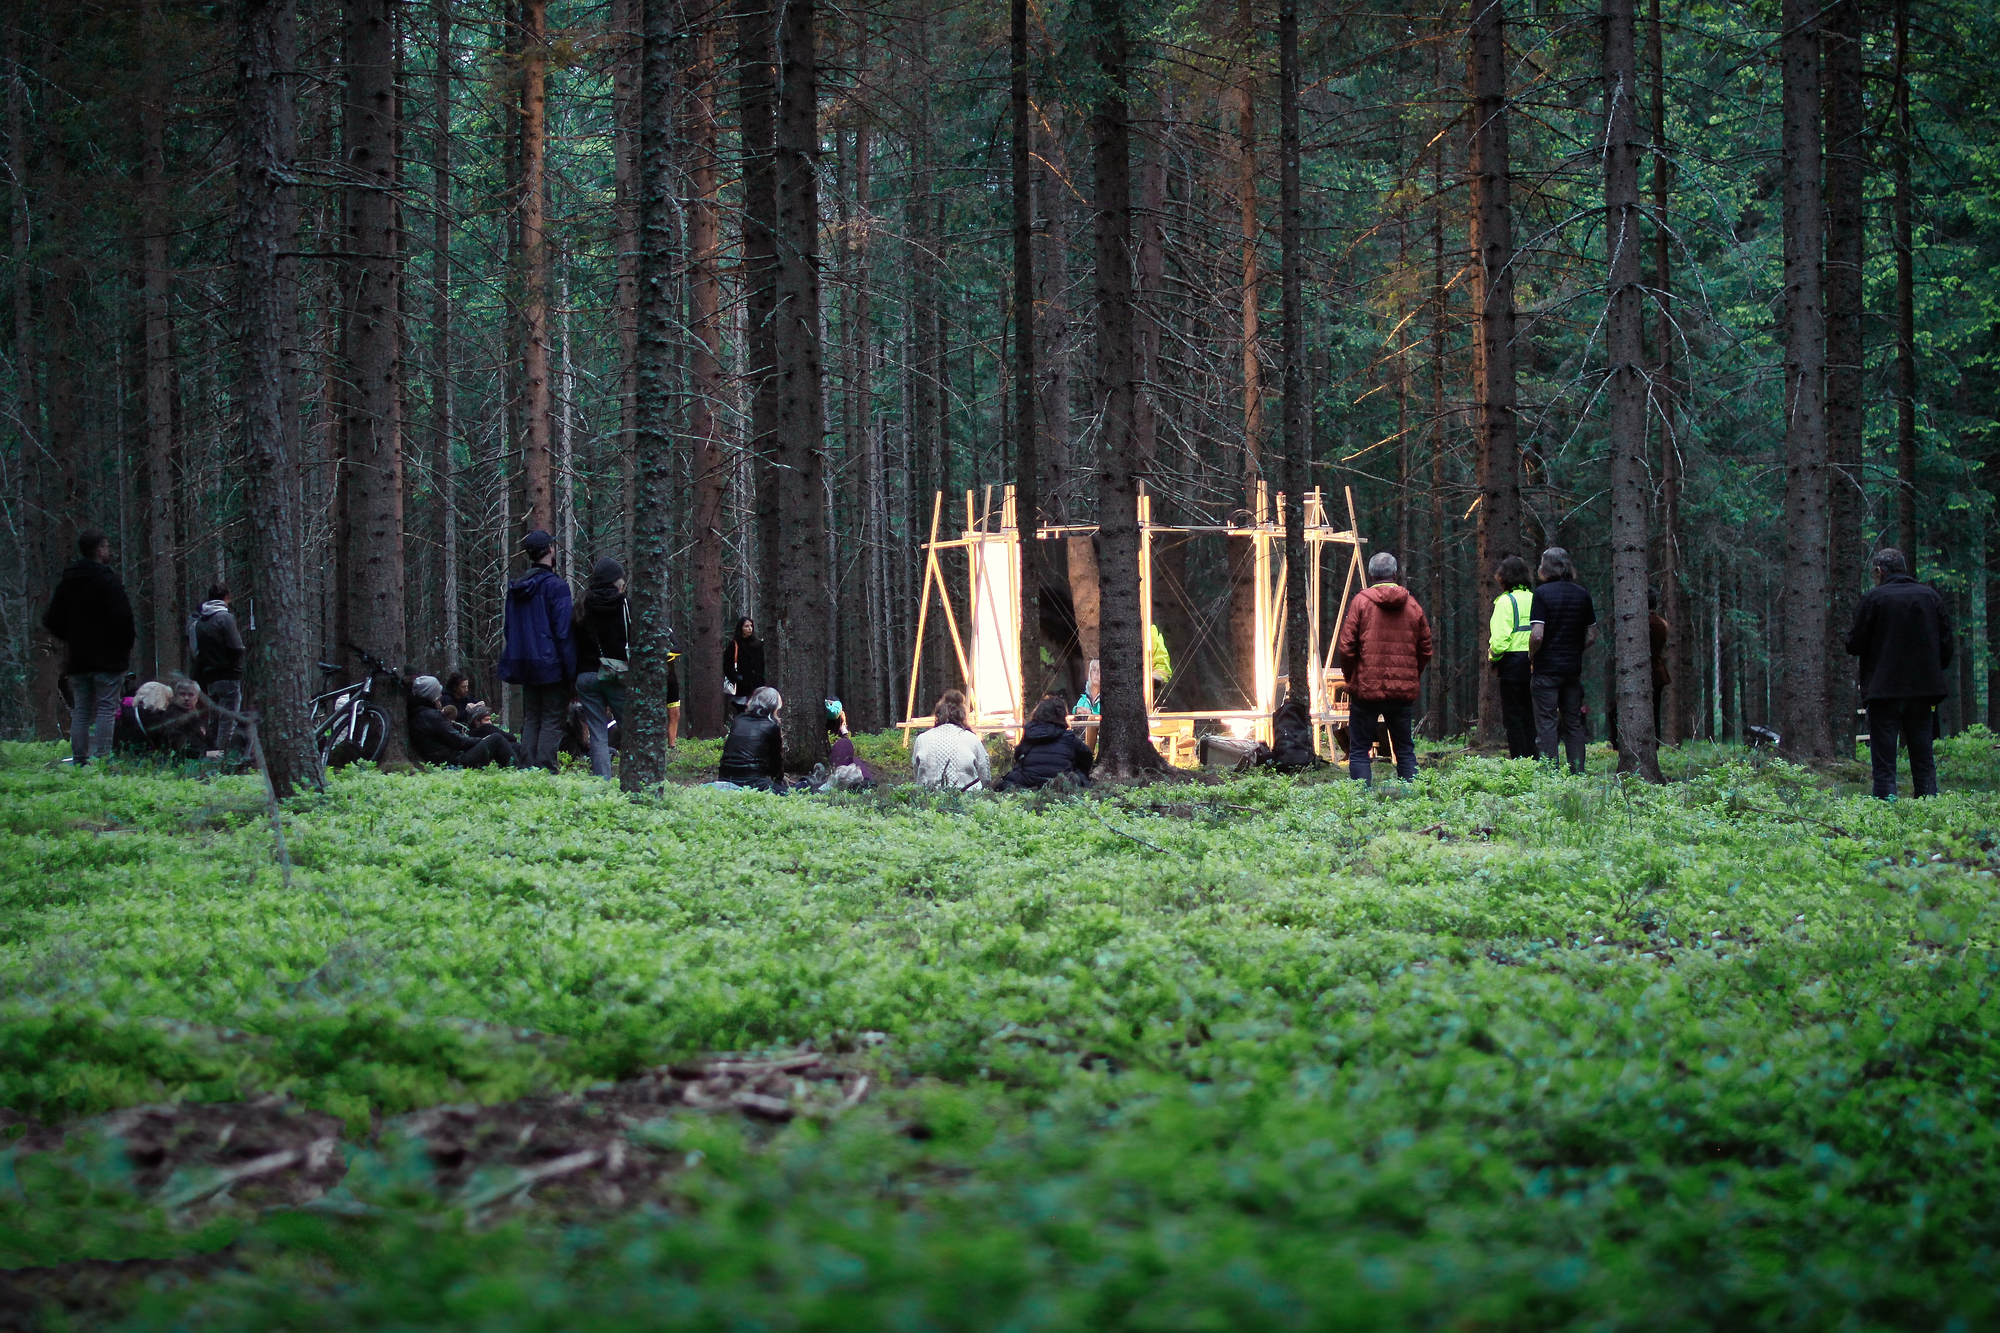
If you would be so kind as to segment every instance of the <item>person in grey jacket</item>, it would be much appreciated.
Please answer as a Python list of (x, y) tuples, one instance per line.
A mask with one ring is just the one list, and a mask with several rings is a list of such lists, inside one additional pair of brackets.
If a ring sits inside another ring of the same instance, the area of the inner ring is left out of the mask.
[(229, 712), (240, 712), (242, 704), (242, 681), (247, 650), (231, 608), (231, 592), (226, 585), (218, 581), (210, 586), (207, 597), (188, 628), (191, 676), (217, 708), (230, 711), (217, 713), (214, 747), (227, 753), (234, 739), (235, 723)]

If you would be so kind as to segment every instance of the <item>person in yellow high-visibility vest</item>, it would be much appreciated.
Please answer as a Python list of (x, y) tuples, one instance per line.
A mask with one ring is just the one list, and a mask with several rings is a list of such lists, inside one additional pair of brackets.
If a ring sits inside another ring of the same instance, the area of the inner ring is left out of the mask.
[(1503, 590), (1494, 603), (1489, 629), (1490, 657), (1499, 682), (1502, 714), (1510, 758), (1536, 757), (1534, 712), (1530, 687), (1531, 571), (1523, 557), (1509, 556), (1500, 562), (1494, 580)]
[(1155, 702), (1164, 692), (1172, 677), (1172, 664), (1167, 644), (1158, 623), (1150, 625), (1150, 666)]

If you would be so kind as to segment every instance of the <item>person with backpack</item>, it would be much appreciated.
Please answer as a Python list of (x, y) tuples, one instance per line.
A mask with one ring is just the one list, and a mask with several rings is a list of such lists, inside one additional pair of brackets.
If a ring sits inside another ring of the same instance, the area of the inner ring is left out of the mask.
[(497, 667), (502, 681), (523, 686), (522, 746), (525, 764), (555, 771), (576, 669), (576, 647), (572, 632), (572, 596), (567, 582), (555, 572), (555, 542), (549, 533), (536, 528), (521, 543), (530, 564), (524, 576), (509, 585), (504, 614), (504, 648)]
[(1424, 610), (1408, 590), (1396, 582), (1399, 567), (1395, 555), (1379, 551), (1368, 561), (1367, 574), (1372, 584), (1353, 598), (1338, 634), (1337, 654), (1350, 696), (1349, 776), (1372, 783), (1372, 750), (1383, 728), (1389, 735), (1399, 779), (1413, 782), (1417, 768), (1412, 736), (1414, 705), (1419, 693), (1421, 673), (1433, 655), (1433, 636)]
[(1509, 758), (1533, 758), (1536, 753), (1534, 709), (1531, 687), (1530, 645), (1533, 595), (1529, 565), (1520, 555), (1509, 555), (1499, 563), (1494, 580), (1502, 590), (1494, 605), (1489, 626), (1489, 656), (1499, 683), (1500, 702)]
[(187, 624), (188, 658), (193, 680), (219, 710), (216, 715), (214, 747), (226, 753), (233, 742), (236, 723), (231, 714), (242, 711), (241, 685), (247, 650), (231, 608), (231, 592), (223, 582), (211, 584), (207, 598)]
[(606, 556), (595, 562), (584, 597), (577, 605), (573, 625), (576, 642), (576, 691), (583, 709), (592, 775), (609, 780), (613, 775), (610, 748), (610, 729), (615, 721), (622, 726), (625, 701), (624, 677), (628, 669), (629, 612), (623, 567), (617, 560)]
[(79, 559), (66, 568), (44, 614), (42, 627), (66, 646), (64, 673), (70, 686), (72, 761), (80, 767), (112, 755), (117, 715), (131, 651), (136, 639), (136, 624), (122, 580), (110, 565), (111, 543), (103, 531), (87, 530), (78, 538)]
[(1082, 737), (1068, 726), (1068, 713), (1061, 699), (1048, 695), (1037, 704), (1013, 754), (1013, 764), (997, 785), (999, 790), (1036, 790), (1063, 779), (1088, 787), (1095, 756)]
[(1582, 676), (1584, 652), (1598, 641), (1597, 621), (1591, 596), (1575, 581), (1573, 564), (1567, 550), (1555, 546), (1543, 551), (1539, 571), (1540, 583), (1532, 595), (1529, 655), (1532, 667), (1530, 685), (1535, 709), (1538, 758), (1550, 763), (1560, 762), (1558, 743), (1566, 750), (1571, 773), (1583, 774), (1587, 741)]

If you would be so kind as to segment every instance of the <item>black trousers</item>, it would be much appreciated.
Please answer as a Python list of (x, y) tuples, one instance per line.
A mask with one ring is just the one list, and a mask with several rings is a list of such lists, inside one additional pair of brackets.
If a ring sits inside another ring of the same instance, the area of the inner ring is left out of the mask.
[(1535, 709), (1538, 758), (1552, 762), (1559, 759), (1559, 743), (1567, 751), (1571, 772), (1584, 773), (1586, 741), (1582, 711), (1584, 695), (1580, 675), (1555, 675), (1538, 671), (1530, 682)]
[(1407, 782), (1415, 779), (1417, 767), (1412, 734), (1414, 701), (1401, 700), (1377, 701), (1354, 699), (1350, 702), (1349, 730), (1350, 734), (1349, 776), (1357, 780), (1372, 781), (1372, 750), (1380, 733), (1385, 729), (1394, 752), (1398, 777)]
[[(1512, 670), (1514, 663), (1503, 661), (1500, 672), (1499, 688), (1502, 716), (1510, 758), (1532, 758), (1536, 755), (1534, 708), (1529, 674)], [(1518, 655), (1506, 654), (1510, 658)]]
[(1898, 783), (1896, 767), (1899, 736), (1908, 749), (1915, 796), (1936, 796), (1938, 789), (1933, 745), (1935, 704), (1930, 699), (1870, 699), (1865, 703), (1870, 744), (1874, 797), (1885, 798), (1896, 796)]
[(522, 733), (523, 764), (556, 771), (558, 750), (561, 744), (571, 691), (569, 682), (557, 682), (545, 685), (527, 684), (522, 687), (524, 710)]
[(483, 737), (473, 746), (462, 752), (451, 761), (452, 766), (464, 769), (475, 769), (490, 766), (512, 767), (516, 760), (515, 747), (505, 734), (496, 732)]

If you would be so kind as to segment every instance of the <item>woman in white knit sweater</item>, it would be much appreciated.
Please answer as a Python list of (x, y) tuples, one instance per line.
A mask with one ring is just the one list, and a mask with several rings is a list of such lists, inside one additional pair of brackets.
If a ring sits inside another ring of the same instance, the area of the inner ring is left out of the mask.
[(967, 724), (967, 712), (963, 693), (951, 688), (938, 701), (934, 710), (935, 725), (916, 739), (912, 750), (913, 779), (917, 784), (934, 788), (962, 791), (984, 788), (991, 785), (991, 763), (983, 742)]

